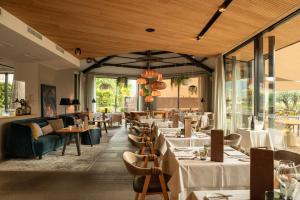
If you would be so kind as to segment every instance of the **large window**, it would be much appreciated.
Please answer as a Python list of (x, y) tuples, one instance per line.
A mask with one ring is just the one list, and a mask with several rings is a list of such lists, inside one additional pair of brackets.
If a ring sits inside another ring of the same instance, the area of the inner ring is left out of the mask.
[(109, 113), (110, 112), (120, 112), (136, 110), (137, 102), (136, 93), (136, 85), (135, 80), (128, 80), (127, 85), (125, 84), (117, 84), (117, 79), (109, 78), (102, 78), (98, 77), (97, 79), (96, 77), (96, 111), (99, 112), (104, 112), (105, 108), (107, 108)]
[(253, 61), (254, 57), (252, 51), (253, 53), (253, 43), (250, 43), (241, 49), (225, 57), (225, 87), (227, 115), (227, 128), (232, 131), (236, 130), (238, 128), (247, 128), (249, 124), (248, 122), (249, 117), (253, 114), (253, 110), (254, 106), (253, 101)]
[[(227, 119), (228, 127), (232, 132), (239, 128), (249, 127), (248, 117), (253, 114), (261, 121), (263, 121), (264, 128), (268, 129), (272, 138), (274, 147), (280, 147), (280, 145), (295, 146), (299, 146), (300, 142), (300, 70), (300, 59), (299, 55), (300, 49), (300, 32), (297, 30), (300, 25), (300, 15), (290, 15), (292, 16), (276, 24), (276, 26), (266, 30), (238, 48), (225, 55), (225, 68)], [(279, 138), (285, 138), (280, 140)]]
[(13, 78), (13, 74), (3, 73), (4, 74), (0, 74), (0, 116), (7, 114), (10, 111), (12, 103), (11, 100), (12, 88)]

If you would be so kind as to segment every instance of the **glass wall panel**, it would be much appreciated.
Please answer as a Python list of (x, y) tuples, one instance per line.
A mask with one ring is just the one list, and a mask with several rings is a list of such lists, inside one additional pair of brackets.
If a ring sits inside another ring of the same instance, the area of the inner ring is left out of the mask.
[(254, 97), (253, 90), (253, 63), (254, 57), (253, 42), (225, 57), (225, 82), (226, 104), (227, 128), (232, 132), (236, 131), (237, 128), (248, 128), (249, 124), (249, 119), (253, 112), (253, 108), (254, 106), (253, 101)]
[[(1, 74), (0, 72), (0, 116), (8, 114), (9, 111), (12, 107), (12, 102), (11, 98), (12, 92), (12, 87), (14, 75), (13, 74), (5, 73)], [(5, 91), (7, 87), (7, 95), (6, 94)], [(7, 98), (5, 97), (7, 96)]]
[(117, 85), (117, 80), (112, 78), (101, 78), (97, 77), (96, 80), (96, 111), (99, 112), (104, 112), (105, 108), (107, 108), (109, 113), (110, 112), (121, 112), (128, 111), (137, 110), (137, 90), (135, 80), (128, 80), (128, 83), (126, 87), (124, 84)]

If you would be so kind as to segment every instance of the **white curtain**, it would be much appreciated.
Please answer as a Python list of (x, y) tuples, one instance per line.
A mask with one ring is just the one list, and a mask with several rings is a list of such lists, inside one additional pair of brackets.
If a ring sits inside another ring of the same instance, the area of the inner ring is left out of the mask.
[(225, 89), (225, 79), (224, 68), (223, 55), (219, 54), (221, 55), (218, 55), (217, 60), (215, 65), (214, 80), (214, 103), (215, 123), (215, 128), (218, 129), (222, 129), (222, 130), (226, 131), (226, 108)]
[(95, 76), (92, 74), (88, 74), (86, 77), (86, 103), (86, 107), (90, 112), (94, 112), (96, 111), (96, 107), (95, 103), (92, 103), (92, 99), (94, 98), (96, 99), (95, 81)]

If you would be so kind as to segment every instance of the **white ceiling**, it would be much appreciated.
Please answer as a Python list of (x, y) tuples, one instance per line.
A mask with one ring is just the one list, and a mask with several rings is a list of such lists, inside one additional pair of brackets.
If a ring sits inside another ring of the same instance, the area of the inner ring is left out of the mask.
[(26, 38), (14, 31), (1, 24), (0, 25), (0, 37), (1, 35), (0, 44), (0, 64), (14, 65), (12, 63), (39, 63), (53, 69), (58, 70), (76, 67), (71, 63), (51, 52), (45, 48), (37, 44)]

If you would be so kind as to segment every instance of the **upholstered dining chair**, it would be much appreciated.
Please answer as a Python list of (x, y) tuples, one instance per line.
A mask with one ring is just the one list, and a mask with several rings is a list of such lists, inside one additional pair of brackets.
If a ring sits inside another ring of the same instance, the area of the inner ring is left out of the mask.
[[(123, 160), (125, 165), (127, 169), (130, 174), (134, 175), (133, 185), (133, 189), (135, 193), (135, 200), (139, 200), (139, 195), (141, 195), (141, 200), (144, 200), (146, 195), (159, 194), (163, 196), (165, 200), (169, 200), (168, 193), (169, 190), (167, 186), (167, 182), (169, 181), (170, 177), (169, 175), (163, 173), (161, 168), (156, 165), (150, 168), (147, 165), (148, 160), (155, 160), (157, 156), (153, 155), (138, 155), (134, 153), (128, 151), (123, 153)], [(143, 164), (141, 167), (141, 163)]]
[(234, 148), (239, 149), (240, 144), (242, 137), (241, 135), (236, 133), (231, 133), (233, 134), (230, 134), (224, 137), (224, 144), (227, 145), (228, 145)]
[(300, 154), (293, 152), (285, 150), (277, 150), (276, 152), (275, 150), (274, 156), (274, 160), (278, 160), (276, 161), (283, 160), (290, 160), (294, 162), (296, 166), (297, 165), (300, 165)]

